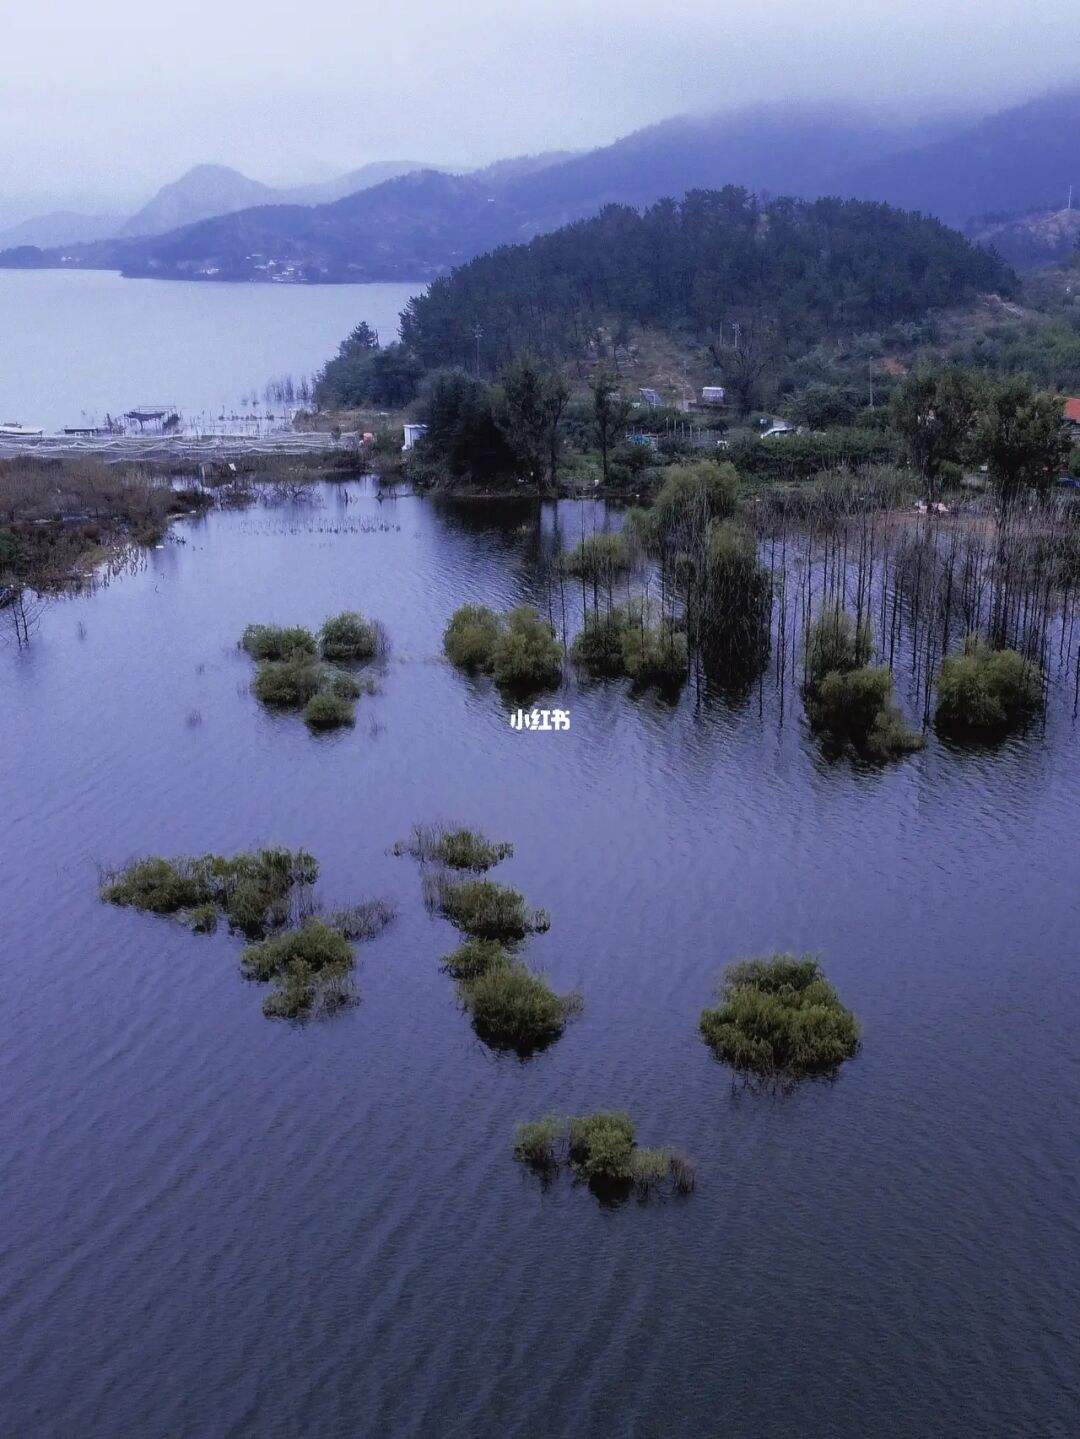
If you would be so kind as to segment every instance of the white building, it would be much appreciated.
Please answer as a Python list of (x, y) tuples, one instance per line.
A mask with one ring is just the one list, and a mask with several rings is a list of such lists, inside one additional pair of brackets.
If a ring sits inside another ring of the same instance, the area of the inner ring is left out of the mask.
[(411, 450), (427, 431), (427, 424), (404, 424), (404, 443), (402, 447), (403, 451)]

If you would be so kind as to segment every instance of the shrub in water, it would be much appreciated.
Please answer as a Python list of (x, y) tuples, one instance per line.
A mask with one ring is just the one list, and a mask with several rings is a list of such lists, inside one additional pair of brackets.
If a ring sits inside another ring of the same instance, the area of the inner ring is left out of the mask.
[(556, 1164), (555, 1145), (562, 1133), (564, 1126), (557, 1116), (547, 1115), (539, 1120), (517, 1124), (515, 1133), (514, 1158), (538, 1168), (550, 1168)]
[(425, 896), (429, 904), (440, 912), (457, 928), (475, 938), (509, 941), (519, 940), (529, 933), (548, 929), (548, 920), (544, 911), (529, 911), (522, 895), (514, 889), (489, 880), (450, 881), (445, 876), (437, 875), (425, 879)]
[(645, 1191), (669, 1177), (670, 1171), (670, 1157), (667, 1149), (635, 1147), (630, 1158), (629, 1176), (640, 1190)]
[(510, 963), (511, 957), (502, 944), (495, 940), (473, 939), (460, 946), (442, 959), (442, 966), (453, 978), (469, 983), (485, 975), (495, 967)]
[(313, 695), (304, 706), (303, 715), (305, 721), (312, 730), (326, 730), (355, 724), (355, 706), (350, 699), (340, 697), (333, 692), (323, 691)]
[(436, 862), (449, 868), (479, 872), (485, 871), (513, 855), (513, 844), (506, 842), (490, 842), (478, 831), (463, 827), (451, 828), (444, 825), (416, 825), (408, 843), (397, 847), (398, 852), (407, 852), (422, 862)]
[(349, 978), (353, 963), (352, 949), (340, 930), (320, 921), (312, 921), (294, 930), (250, 946), (241, 954), (241, 968), (247, 977), (262, 982), (276, 981), (277, 990), (264, 1001), (263, 1010), (268, 1017), (299, 1018), (316, 1010), (327, 1011), (340, 1007), (352, 997)]
[(168, 860), (161, 858), (142, 859), (104, 877), (100, 896), (107, 902), (160, 914), (185, 913), (193, 927), (205, 933), (210, 928), (207, 915), (209, 909), (226, 914), (231, 925), (252, 936), (288, 921), (292, 890), (313, 885), (318, 873), (317, 861), (304, 850), (265, 849), (254, 853), (227, 857), (212, 854)]
[(563, 567), (566, 573), (598, 586), (608, 587), (621, 575), (631, 568), (633, 560), (630, 545), (622, 533), (598, 533), (586, 537), (572, 550), (563, 556)]
[(778, 953), (770, 957), (741, 962), (730, 967), (718, 992), (719, 1005), (701, 1012), (700, 1031), (717, 1057), (742, 1072), (764, 1077), (796, 1080), (806, 1076), (832, 1072), (858, 1051), (859, 1031), (855, 1017), (842, 1004), (813, 957)]
[(616, 609), (607, 614), (587, 619), (584, 627), (574, 639), (571, 649), (571, 659), (578, 665), (592, 675), (614, 677), (625, 673), (623, 638), (626, 625), (626, 616), (624, 611)]
[(376, 898), (337, 911), (328, 918), (327, 923), (340, 932), (349, 941), (363, 941), (373, 939), (394, 920), (397, 912), (394, 902), (380, 898)]
[(302, 709), (318, 692), (323, 682), (324, 676), (321, 667), (308, 656), (296, 655), (289, 659), (261, 663), (252, 686), (253, 693), (263, 703), (272, 707), (286, 709)]
[(502, 632), (503, 624), (501, 617), (485, 606), (465, 605), (454, 613), (444, 633), (443, 642), (446, 655), (455, 666), (470, 672), (491, 672), (495, 645)]
[(458, 981), (458, 989), (461, 1002), (471, 1015), (477, 1034), (494, 1047), (512, 1049), (523, 1055), (554, 1041), (562, 1034), (568, 1019), (581, 1006), (577, 996), (558, 996), (544, 979), (516, 960), (493, 964), (474, 979)]
[(386, 647), (385, 634), (378, 622), (366, 620), (360, 613), (346, 611), (325, 621), (320, 632), (320, 647), (323, 657), (332, 661), (356, 662), (369, 660), (384, 652)]
[(351, 701), (359, 698), (364, 689), (360, 682), (350, 675), (343, 672), (336, 672), (329, 678), (328, 693), (340, 700)]
[(995, 735), (1021, 724), (1037, 711), (1042, 701), (1042, 673), (1040, 668), (1013, 649), (994, 649), (977, 636), (969, 636), (961, 653), (944, 657), (938, 679), (938, 699), (936, 722), (942, 729), (960, 734)]
[(602, 1112), (570, 1119), (569, 1150), (571, 1162), (589, 1179), (594, 1181), (623, 1182), (631, 1179), (631, 1166), (635, 1143), (633, 1122), (625, 1112)]
[(805, 657), (806, 687), (811, 690), (816, 689), (830, 672), (844, 673), (866, 666), (872, 653), (872, 637), (869, 624), (865, 621), (860, 625), (838, 605), (829, 607), (825, 612), (810, 628), (807, 639)]
[(814, 724), (839, 743), (846, 743), (870, 757), (884, 759), (909, 753), (923, 747), (922, 737), (905, 726), (902, 716), (892, 700), (892, 677), (887, 667), (863, 667), (846, 672), (832, 671), (825, 676), (808, 706)]
[(256, 661), (281, 661), (297, 655), (315, 656), (317, 649), (315, 637), (305, 627), (282, 627), (260, 624), (252, 624), (247, 627), (241, 639), (241, 647)]
[(635, 620), (625, 626), (622, 637), (623, 663), (624, 672), (638, 685), (656, 684), (662, 688), (679, 685), (685, 680), (688, 667), (688, 649), (686, 635), (668, 622), (662, 621), (653, 627)]
[(499, 687), (517, 693), (525, 693), (559, 684), (562, 676), (562, 655), (550, 624), (544, 620), (530, 606), (519, 606), (506, 616), (505, 627), (496, 640), (491, 653), (492, 672)]

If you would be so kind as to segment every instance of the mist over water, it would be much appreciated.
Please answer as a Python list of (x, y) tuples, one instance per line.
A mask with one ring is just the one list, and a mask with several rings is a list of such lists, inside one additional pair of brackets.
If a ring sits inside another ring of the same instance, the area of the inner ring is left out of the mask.
[(0, 419), (51, 429), (96, 423), (138, 404), (168, 404), (192, 416), (231, 411), (254, 392), (261, 397), (267, 382), (279, 376), (309, 377), (317, 372), (355, 325), (365, 319), (387, 344), (397, 337), (399, 312), (423, 284), (309, 285), (239, 284), (125, 279), (112, 271), (0, 271)]
[[(444, 622), (460, 603), (544, 603), (543, 559), (605, 518), (600, 506), (469, 506), (385, 497), (351, 484), (319, 489), (320, 503), (207, 515), (96, 593), (49, 605), (27, 650), (0, 647), (0, 800), (7, 861), (0, 869), (5, 946), (0, 1125), (0, 1317), (5, 1433), (33, 1435), (580, 1435), (1063, 1436), (1075, 1432), (1080, 1235), (1075, 1203), (1077, 808), (1080, 797), (1071, 691), (1054, 688), (1045, 725), (988, 752), (941, 745), (883, 769), (825, 762), (796, 705), (780, 710), (772, 668), (742, 702), (630, 696), (622, 682), (565, 685), (570, 733), (515, 733), (491, 687), (456, 674), (439, 657)], [(266, 1021), (236, 965), (241, 942), (99, 904), (96, 867), (148, 852), (232, 851), (264, 843), (307, 846), (320, 860), (327, 908), (381, 893), (398, 900), (398, 923), (357, 954), (358, 1008), (301, 1029)], [(580, 985), (585, 1012), (551, 1048), (525, 1065), (479, 1044), (438, 965), (455, 932), (423, 910), (417, 866), (387, 851), (418, 819), (470, 822), (518, 848), (498, 874), (553, 918), (524, 952), (560, 992)], [(863, 1023), (864, 1049), (833, 1084), (808, 1084), (784, 1098), (737, 1092), (696, 1035), (697, 1018), (726, 962), (775, 948), (820, 951), (825, 971)], [(314, 739), (297, 717), (266, 714), (247, 691), (253, 668), (235, 642), (250, 620), (313, 624), (348, 605), (384, 620), (394, 650), (354, 730)], [(546, 1190), (509, 1157), (517, 1120), (602, 1107), (629, 1109), (642, 1143), (678, 1143), (699, 1163), (693, 1197), (606, 1209), (565, 1177)]]

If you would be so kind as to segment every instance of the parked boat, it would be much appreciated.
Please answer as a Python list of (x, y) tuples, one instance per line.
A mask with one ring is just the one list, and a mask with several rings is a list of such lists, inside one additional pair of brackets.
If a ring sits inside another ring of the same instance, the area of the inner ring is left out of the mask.
[(28, 427), (14, 421), (7, 421), (0, 424), (0, 439), (39, 439), (43, 437), (44, 429)]

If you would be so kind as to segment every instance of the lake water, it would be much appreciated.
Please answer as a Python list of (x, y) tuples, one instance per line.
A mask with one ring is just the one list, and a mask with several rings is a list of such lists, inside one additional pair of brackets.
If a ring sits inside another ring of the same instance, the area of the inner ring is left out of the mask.
[(396, 337), (400, 310), (423, 285), (382, 284), (323, 286), (248, 285), (125, 279), (111, 271), (0, 271), (0, 419), (51, 429), (95, 423), (139, 404), (169, 404), (193, 416), (235, 406), (254, 391), (261, 396), (268, 381), (289, 373), (297, 379), (314, 375), (356, 323), (366, 319), (386, 342)]
[[(441, 628), (460, 603), (536, 600), (555, 533), (603, 518), (572, 506), (463, 509), (350, 485), (320, 490), (320, 504), (208, 514), (98, 592), (47, 608), (27, 650), (0, 649), (3, 967), (0, 1134), (0, 1431), (11, 1436), (275, 1436), (737, 1436), (741, 1439), (1075, 1435), (1080, 1267), (1077, 1130), (1080, 769), (1070, 694), (1054, 694), (1045, 726), (990, 753), (940, 745), (880, 770), (824, 761), (796, 705), (781, 716), (770, 677), (741, 705), (632, 696), (622, 682), (565, 685), (570, 733), (514, 732), (488, 683), (467, 680), (440, 660)], [(297, 1028), (261, 1017), (262, 990), (238, 976), (239, 941), (100, 904), (95, 867), (147, 852), (231, 851), (265, 843), (306, 846), (322, 861), (321, 893), (330, 907), (379, 893), (399, 901), (397, 923), (358, 953), (359, 1006), (330, 1021)], [(422, 907), (418, 866), (387, 851), (417, 821), (442, 817), (474, 824), (518, 847), (497, 874), (552, 914), (526, 952), (560, 990), (580, 985), (585, 1011), (554, 1046), (525, 1064), (480, 1045), (438, 964), (454, 933)], [(784, 948), (820, 951), (827, 973), (863, 1022), (864, 1050), (837, 1078), (781, 1097), (734, 1090), (695, 1032), (720, 969), (737, 956)], [(265, 714), (247, 691), (252, 667), (235, 642), (249, 620), (314, 624), (347, 605), (384, 619), (394, 651), (354, 730), (314, 739), (297, 717)], [(630, 1110), (643, 1143), (678, 1143), (698, 1160), (696, 1194), (606, 1208), (564, 1176), (546, 1190), (509, 1153), (517, 1120), (612, 1106)]]

